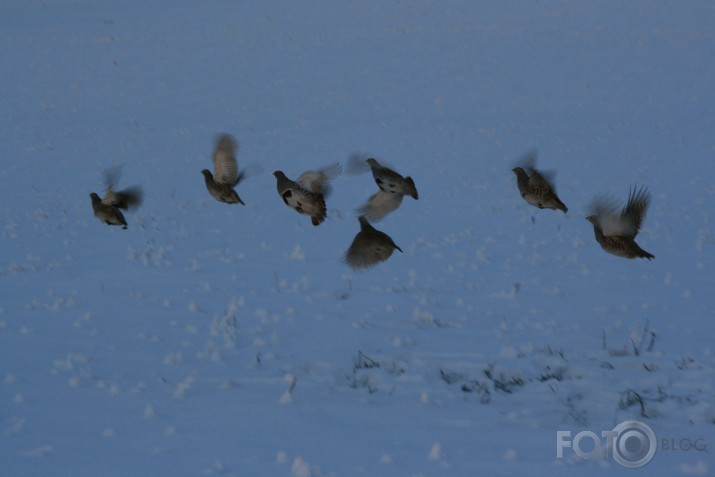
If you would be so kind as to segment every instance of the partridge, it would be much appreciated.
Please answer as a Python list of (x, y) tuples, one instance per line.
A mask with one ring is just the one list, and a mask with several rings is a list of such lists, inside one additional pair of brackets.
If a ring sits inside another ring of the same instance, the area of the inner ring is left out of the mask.
[(387, 234), (376, 229), (372, 226), (364, 216), (360, 216), (359, 218), (361, 229), (354, 238), (350, 246), (343, 256), (344, 262), (354, 269), (359, 270), (365, 269), (387, 260), (393, 254), (394, 250), (402, 251)]
[(536, 157), (535, 151), (531, 151), (522, 161), (522, 164), (512, 169), (517, 178), (517, 183), (519, 191), (523, 199), (531, 205), (543, 209), (562, 210), (565, 214), (568, 209), (564, 203), (560, 200), (555, 191), (552, 180), (543, 172), (538, 171), (535, 167)]
[(125, 218), (121, 211), (115, 206), (104, 203), (97, 193), (90, 193), (94, 215), (98, 219), (108, 225), (115, 225), (120, 226), (124, 229), (127, 229), (127, 223)]
[(244, 171), (239, 172), (238, 163), (236, 157), (238, 144), (231, 135), (224, 133), (217, 136), (213, 156), (214, 174), (207, 169), (201, 171), (204, 177), (207, 190), (212, 197), (221, 202), (229, 204), (240, 204), (245, 205), (234, 189), (245, 177)]
[(353, 154), (348, 161), (348, 173), (356, 174), (364, 172), (369, 168), (379, 189), (377, 193), (373, 194), (363, 206), (357, 209), (358, 214), (364, 216), (371, 222), (377, 222), (399, 208), (405, 195), (409, 195), (418, 200), (418, 194), (412, 177), (404, 177), (393, 170), (382, 165), (373, 158), (364, 159), (357, 154)]
[(394, 193), (398, 193), (404, 195), (410, 195), (413, 199), (418, 200), (418, 194), (412, 177), (404, 177), (398, 173), (388, 168), (381, 165), (373, 158), (368, 158), (367, 162), (371, 169), (375, 181), (380, 189), (385, 192)]
[(595, 237), (597, 241), (605, 251), (617, 256), (627, 258), (646, 258), (650, 260), (656, 257), (641, 248), (635, 241), (650, 202), (650, 194), (645, 187), (637, 188), (635, 186), (630, 189), (627, 203), (619, 212), (613, 201), (601, 198), (594, 200), (590, 206), (590, 214), (585, 218), (593, 224)]
[(335, 164), (318, 170), (306, 171), (294, 181), (288, 178), (283, 171), (278, 170), (274, 172), (277, 182), (277, 190), (285, 204), (301, 214), (310, 216), (313, 225), (317, 226), (325, 220), (327, 213), (325, 199), (331, 191), (329, 182), (341, 173), (343, 167), (339, 164)]
[(99, 195), (93, 192), (90, 196), (95, 217), (106, 224), (122, 226), (123, 230), (127, 228), (127, 223), (125, 217), (119, 209), (130, 210), (137, 208), (141, 205), (143, 198), (143, 192), (141, 186), (132, 186), (122, 190), (115, 190), (121, 174), (121, 166), (104, 171), (105, 184), (106, 188), (104, 197), (100, 199)]

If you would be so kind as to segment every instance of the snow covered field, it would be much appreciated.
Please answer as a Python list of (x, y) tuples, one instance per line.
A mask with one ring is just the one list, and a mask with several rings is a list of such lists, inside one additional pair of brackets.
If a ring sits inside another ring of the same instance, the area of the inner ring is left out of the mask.
[[(0, 8), (0, 182), (0, 476), (233, 476), (712, 475), (715, 468), (715, 300), (713, 296), (715, 257), (715, 6), (711, 2), (403, 1), (66, 1), (6, 0)], [(378, 224), (405, 251), (367, 272), (355, 273), (339, 260), (359, 227), (354, 211), (377, 189), (369, 174), (337, 178), (327, 221), (318, 227), (284, 206), (275, 189), (274, 169), (293, 177), (308, 169), (346, 160), (354, 151), (374, 155), (415, 178), (420, 200), (405, 199), (400, 209)], [(621, 260), (602, 252), (584, 215), (590, 199), (603, 192), (624, 201), (632, 183), (648, 185), (654, 197), (638, 241), (656, 260)], [(627, 469), (610, 458), (582, 460), (570, 448), (557, 460), (557, 430), (602, 432), (631, 417), (649, 425), (658, 437), (655, 459), (640, 470)], [(239, 163), (263, 168), (237, 188), (246, 206), (221, 205), (207, 194), (200, 171), (209, 166), (214, 134), (229, 131), (240, 141)], [(122, 186), (141, 184), (147, 194), (142, 208), (127, 216), (129, 230), (104, 226), (93, 217), (88, 193), (103, 192), (102, 171), (123, 163)], [(530, 208), (517, 193), (512, 163), (532, 147), (539, 150), (539, 166), (557, 171), (556, 185), (569, 214)]]

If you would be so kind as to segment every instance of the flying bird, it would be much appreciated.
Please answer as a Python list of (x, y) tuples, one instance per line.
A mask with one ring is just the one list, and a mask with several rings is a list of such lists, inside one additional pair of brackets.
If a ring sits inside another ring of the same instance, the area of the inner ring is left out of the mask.
[(375, 181), (380, 189), (385, 192), (402, 194), (403, 195), (410, 195), (413, 199), (418, 200), (418, 195), (414, 182), (411, 177), (404, 177), (398, 173), (391, 169), (381, 165), (375, 158), (368, 158), (367, 162), (371, 169)]
[(390, 258), (395, 249), (402, 252), (401, 248), (395, 244), (391, 237), (373, 227), (364, 216), (360, 216), (359, 219), (361, 230), (357, 233), (348, 249), (343, 256), (344, 262), (354, 269), (359, 270), (369, 268)]
[(92, 206), (95, 217), (108, 225), (115, 225), (120, 226), (124, 229), (127, 229), (127, 223), (123, 214), (120, 209), (127, 210), (132, 210), (137, 208), (141, 205), (143, 198), (143, 192), (141, 186), (132, 186), (122, 190), (115, 190), (121, 174), (121, 166), (109, 169), (104, 172), (105, 194), (101, 199), (98, 194), (93, 192), (89, 194), (92, 201)]
[(589, 208), (590, 214), (585, 218), (593, 224), (595, 237), (597, 241), (605, 251), (617, 256), (627, 258), (646, 258), (650, 260), (656, 257), (644, 250), (634, 241), (639, 231), (650, 202), (650, 194), (645, 186), (638, 188), (634, 186), (629, 191), (629, 196), (626, 204), (619, 212), (617, 205), (611, 200), (600, 198), (593, 201)]
[(417, 200), (419, 196), (414, 182), (411, 177), (404, 177), (390, 168), (383, 166), (374, 158), (363, 159), (354, 154), (349, 160), (349, 170), (353, 173), (359, 173), (370, 169), (374, 179), (379, 188), (357, 212), (371, 221), (376, 222), (381, 220), (400, 206), (404, 196), (408, 195)]
[(211, 196), (217, 200), (229, 204), (245, 204), (234, 189), (246, 176), (245, 171), (239, 171), (238, 164), (236, 157), (238, 149), (238, 144), (230, 134), (222, 133), (216, 137), (213, 155), (213, 162), (214, 170), (213, 174), (207, 168), (201, 171), (205, 180), (206, 187)]
[(316, 226), (324, 221), (327, 213), (325, 198), (331, 193), (330, 182), (341, 173), (342, 167), (338, 162), (329, 166), (315, 170), (306, 171), (294, 181), (288, 178), (283, 171), (278, 170), (274, 172), (277, 182), (277, 190), (285, 204), (301, 214), (311, 216), (312, 225)]
[(560, 200), (556, 193), (553, 181), (546, 172), (537, 170), (535, 166), (536, 162), (536, 151), (531, 151), (525, 157), (520, 160), (520, 165), (512, 169), (517, 178), (518, 189), (523, 199), (531, 205), (541, 209), (548, 208), (546, 209), (560, 210), (566, 213), (568, 209), (564, 203)]

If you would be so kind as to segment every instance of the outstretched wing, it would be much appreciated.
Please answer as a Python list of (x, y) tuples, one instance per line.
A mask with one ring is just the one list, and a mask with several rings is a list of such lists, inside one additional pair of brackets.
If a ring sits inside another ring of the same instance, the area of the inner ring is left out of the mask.
[(233, 187), (243, 178), (239, 176), (238, 165), (236, 157), (238, 148), (238, 144), (232, 136), (228, 134), (221, 134), (217, 137), (213, 155), (214, 173), (213, 177), (216, 182)]
[(342, 165), (339, 163), (335, 163), (328, 166), (315, 170), (307, 171), (300, 175), (295, 182), (305, 189), (316, 194), (320, 194), (326, 197), (330, 194), (331, 190), (328, 183), (342, 173)]
[(368, 236), (363, 232), (359, 232), (355, 237), (352, 243), (343, 256), (343, 260), (352, 268), (358, 270), (366, 269), (386, 260), (393, 254), (394, 248), (380, 241)]
[(378, 190), (378, 192), (372, 195), (369, 199), (366, 204), (357, 210), (359, 214), (364, 216), (371, 222), (377, 222), (381, 220), (400, 206), (404, 195), (386, 192), (382, 190)]
[(621, 211), (619, 216), (620, 220), (626, 224), (631, 238), (635, 238), (638, 233), (646, 213), (650, 200), (650, 194), (646, 187), (637, 188), (634, 185), (629, 191), (629, 197), (625, 206)]
[(611, 197), (605, 196), (599, 196), (590, 203), (587, 209), (589, 215), (596, 216), (597, 224), (601, 229), (604, 235), (608, 237), (613, 236), (631, 236), (632, 230), (627, 221), (624, 221), (618, 211), (618, 204), (616, 200)]
[(132, 186), (116, 192), (111, 189), (107, 189), (107, 193), (103, 201), (106, 204), (112, 205), (120, 209), (129, 210), (137, 208), (140, 206), (143, 200), (143, 189), (139, 186)]

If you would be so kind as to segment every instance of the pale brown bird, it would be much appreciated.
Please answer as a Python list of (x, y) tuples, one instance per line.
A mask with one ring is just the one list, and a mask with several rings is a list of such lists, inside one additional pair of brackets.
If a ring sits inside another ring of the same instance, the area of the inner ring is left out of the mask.
[(117, 191), (115, 189), (121, 175), (121, 166), (109, 169), (104, 172), (104, 177), (106, 189), (104, 197), (100, 199), (100, 197), (94, 192), (90, 194), (94, 215), (101, 221), (109, 225), (115, 225), (122, 226), (123, 230), (127, 228), (127, 223), (125, 217), (119, 209), (128, 210), (132, 210), (137, 208), (141, 205), (143, 198), (143, 192), (141, 186), (133, 186)]
[(560, 210), (566, 213), (568, 209), (564, 203), (560, 200), (556, 193), (553, 181), (548, 174), (539, 171), (535, 168), (536, 158), (536, 151), (530, 151), (525, 157), (520, 160), (520, 165), (512, 169), (517, 178), (518, 189), (523, 199), (531, 205), (543, 209), (547, 209)]
[(238, 149), (238, 144), (230, 134), (223, 133), (218, 135), (215, 141), (215, 145), (213, 156), (214, 173), (212, 174), (207, 168), (201, 171), (205, 180), (206, 187), (211, 196), (217, 200), (229, 204), (245, 204), (234, 189), (245, 177), (245, 173), (239, 170), (238, 163), (236, 157)]
[(316, 170), (306, 171), (294, 181), (290, 179), (280, 170), (274, 172), (277, 182), (277, 190), (285, 204), (301, 214), (310, 216), (313, 225), (317, 226), (325, 220), (327, 213), (325, 199), (331, 191), (329, 182), (339, 175), (343, 167), (338, 163)]
[(343, 256), (343, 260), (351, 267), (356, 270), (366, 269), (386, 260), (393, 254), (394, 250), (402, 251), (387, 234), (374, 228), (363, 215), (359, 219), (361, 229), (354, 238), (350, 246)]
[(605, 251), (617, 256), (627, 258), (646, 258), (650, 260), (656, 257), (641, 248), (635, 241), (650, 202), (650, 194), (645, 187), (637, 188), (635, 186), (630, 189), (627, 203), (619, 212), (615, 203), (611, 200), (600, 198), (593, 201), (589, 208), (591, 213), (585, 218), (593, 224), (595, 237), (597, 241)]

